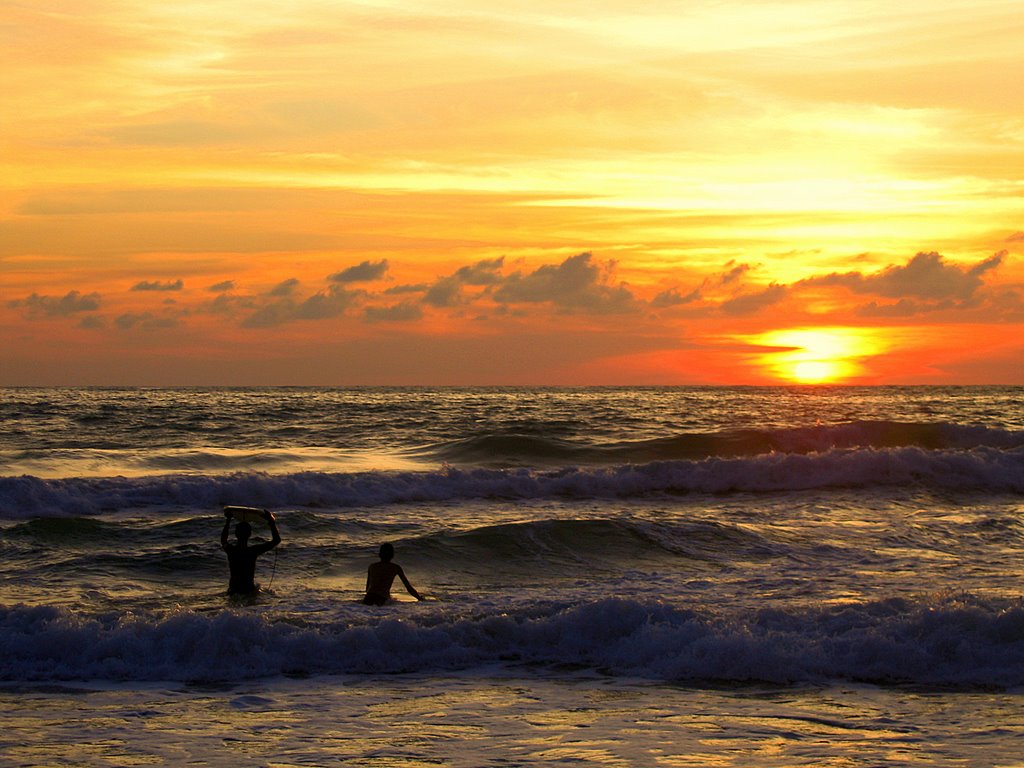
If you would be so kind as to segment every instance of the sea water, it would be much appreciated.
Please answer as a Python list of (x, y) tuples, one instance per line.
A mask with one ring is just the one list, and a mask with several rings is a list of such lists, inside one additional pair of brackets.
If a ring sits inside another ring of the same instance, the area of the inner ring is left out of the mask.
[[(789, 388), (372, 389), (5, 389), (0, 397), (0, 764), (18, 766), (184, 764), (420, 766), (1024, 765), (1024, 387)], [(257, 564), (262, 593), (246, 600), (226, 596), (226, 561), (219, 544), (224, 504), (264, 507), (275, 513), (284, 542)], [(396, 582), (393, 603), (379, 608), (360, 604), (367, 567), (385, 540), (425, 601), (416, 603)]]

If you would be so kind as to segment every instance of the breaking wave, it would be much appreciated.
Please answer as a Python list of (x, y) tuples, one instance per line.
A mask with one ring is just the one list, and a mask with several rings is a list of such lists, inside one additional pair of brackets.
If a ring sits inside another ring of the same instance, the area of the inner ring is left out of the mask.
[(137, 680), (208, 681), (285, 675), (422, 673), (524, 664), (559, 671), (567, 668), (663, 681), (764, 682), (779, 684), (844, 680), (883, 684), (1011, 688), (1024, 685), (1024, 610), (1018, 605), (991, 605), (970, 597), (915, 600), (896, 599), (815, 609), (768, 609), (740, 615), (722, 615), (655, 602), (615, 599), (562, 607), (537, 606), (497, 615), (453, 617), (434, 608), (404, 612), (400, 620), (393, 608), (378, 609), (371, 624), (342, 619), (316, 624), (275, 620), (231, 609), (208, 615), (182, 611), (158, 619), (128, 614), (89, 618), (59, 607), (0, 607), (0, 681)]
[(79, 516), (111, 511), (159, 507), (211, 508), (238, 503), (268, 507), (342, 508), (429, 501), (618, 498), (632, 498), (660, 494), (762, 492), (831, 488), (913, 487), (999, 493), (1024, 491), (1024, 449), (981, 446), (965, 450), (928, 450), (913, 446), (893, 448), (841, 448), (818, 453), (776, 453), (745, 457), (668, 460), (604, 466), (566, 466), (550, 469), (526, 468), (442, 468), (434, 471), (305, 472), (287, 474), (241, 473), (218, 475), (164, 475), (135, 478), (120, 477), (43, 479), (31, 476), (0, 477), (0, 519), (20, 519), (39, 516)]

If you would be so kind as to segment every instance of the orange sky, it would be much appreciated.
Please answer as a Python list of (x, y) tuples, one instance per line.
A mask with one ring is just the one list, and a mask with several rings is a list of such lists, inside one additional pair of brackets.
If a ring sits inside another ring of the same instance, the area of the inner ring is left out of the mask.
[(0, 4), (0, 384), (755, 384), (797, 381), (1024, 384), (1024, 21), (1019, 2), (908, 2), (776, 0), (714, 3), (607, 0), (497, 4), (476, 0), (248, 1), (17, 0)]

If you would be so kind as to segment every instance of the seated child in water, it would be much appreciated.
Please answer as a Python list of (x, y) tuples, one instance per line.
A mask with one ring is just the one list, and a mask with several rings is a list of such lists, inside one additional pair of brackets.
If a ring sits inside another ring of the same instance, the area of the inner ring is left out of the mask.
[(400, 578), (405, 588), (410, 595), (420, 601), (424, 599), (413, 587), (398, 564), (392, 562), (394, 555), (394, 549), (392, 544), (386, 543), (380, 546), (379, 555), (380, 561), (371, 564), (368, 569), (366, 592), (363, 602), (368, 605), (382, 605), (391, 599), (390, 590), (396, 575)]

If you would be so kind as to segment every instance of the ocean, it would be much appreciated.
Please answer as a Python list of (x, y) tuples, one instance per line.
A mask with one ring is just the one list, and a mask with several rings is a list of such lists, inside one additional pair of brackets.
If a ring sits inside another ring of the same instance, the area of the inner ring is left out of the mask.
[[(2, 389), (0, 398), (0, 765), (527, 766), (717, 766), (1024, 765), (1024, 387), (901, 387)], [(256, 598), (228, 597), (226, 560), (219, 543), (225, 504), (263, 507), (275, 513), (284, 542), (258, 560)], [(417, 602), (396, 583), (390, 605), (362, 605), (367, 568), (384, 541), (426, 601)]]

